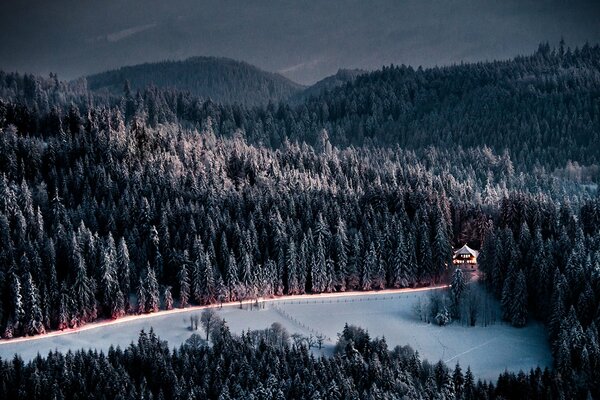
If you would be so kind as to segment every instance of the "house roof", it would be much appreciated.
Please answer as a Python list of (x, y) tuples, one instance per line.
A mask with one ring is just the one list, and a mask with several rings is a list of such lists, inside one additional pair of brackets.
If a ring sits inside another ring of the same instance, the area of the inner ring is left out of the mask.
[(454, 255), (462, 255), (466, 254), (467, 255), (471, 255), (475, 257), (477, 257), (479, 253), (478, 251), (472, 249), (465, 244), (459, 249), (454, 252)]

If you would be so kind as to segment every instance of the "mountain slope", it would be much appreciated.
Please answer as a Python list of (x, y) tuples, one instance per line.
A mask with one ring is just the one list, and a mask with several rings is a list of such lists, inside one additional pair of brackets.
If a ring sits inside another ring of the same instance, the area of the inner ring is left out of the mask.
[(304, 87), (280, 75), (261, 70), (249, 64), (225, 58), (207, 57), (196, 57), (181, 61), (168, 61), (156, 63), (149, 63), (126, 67), (93, 75), (87, 77), (89, 88), (93, 91), (101, 92), (106, 91), (116, 94), (122, 94), (125, 82), (129, 81), (133, 90), (140, 90), (152, 85), (162, 88), (169, 88), (181, 91), (188, 91), (192, 94), (204, 98), (208, 98), (220, 103), (239, 103), (250, 106), (263, 105), (271, 101), (276, 102), (284, 100), (301, 91)]
[(318, 96), (324, 92), (338, 87), (350, 82), (354, 82), (356, 78), (360, 75), (368, 73), (367, 71), (359, 69), (339, 69), (337, 73), (327, 77), (315, 83), (293, 97), (293, 102), (300, 103), (306, 100), (312, 96)]
[(355, 81), (309, 99), (303, 106), (317, 118), (310, 124), (327, 128), (332, 143), (357, 145), (368, 142), (386, 146), (397, 144), (407, 148), (418, 149), (434, 146), (446, 147), (459, 145), (464, 147), (487, 146), (499, 152), (509, 149), (512, 158), (532, 166), (536, 163), (563, 167), (569, 159), (588, 165), (600, 162), (600, 47), (587, 45), (573, 50), (564, 48), (552, 49), (547, 45), (541, 45), (533, 55), (505, 61), (474, 63), (427, 69), (393, 66), (359, 76)]

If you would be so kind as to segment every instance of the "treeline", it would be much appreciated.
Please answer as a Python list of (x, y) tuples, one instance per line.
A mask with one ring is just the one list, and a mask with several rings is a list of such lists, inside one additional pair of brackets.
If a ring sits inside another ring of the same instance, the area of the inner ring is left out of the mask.
[(484, 242), (479, 259), (481, 270), (485, 272), (486, 282), (502, 303), (503, 317), (517, 326), (525, 324), (529, 316), (545, 321), (548, 327), (551, 346), (557, 371), (563, 380), (579, 390), (589, 389), (597, 396), (600, 392), (600, 380), (597, 372), (600, 367), (600, 345), (598, 327), (600, 323), (600, 199), (596, 198), (583, 204), (578, 214), (574, 214), (567, 203), (562, 203), (560, 210), (555, 205), (530, 196), (510, 195), (501, 202), (498, 227), (490, 231)]
[(182, 91), (142, 87), (138, 91), (125, 88), (122, 96), (104, 96), (88, 91), (84, 81), (68, 84), (15, 74), (0, 73), (0, 91), (5, 99), (12, 98), (14, 103), (0, 103), (0, 123), (4, 126), (13, 123), (22, 134), (51, 134), (58, 124), (72, 118), (75, 107), (80, 115), (85, 115), (94, 107), (118, 107), (126, 124), (143, 121), (154, 127), (162, 123), (185, 123), (203, 129), (209, 124), (217, 136), (229, 137), (242, 133), (249, 143), (279, 148), (287, 141), (318, 145), (321, 129), (327, 130), (333, 144), (340, 147), (369, 145), (394, 146), (418, 150), (431, 146), (447, 148), (488, 146), (498, 154), (507, 149), (520, 172), (542, 167), (549, 171), (567, 168), (570, 160), (586, 168), (586, 179), (597, 182), (598, 149), (600, 145), (600, 83), (597, 71), (600, 67), (600, 47), (587, 45), (573, 50), (560, 46), (557, 50), (541, 44), (533, 55), (500, 62), (489, 62), (428, 69), (392, 66), (360, 76), (339, 87), (312, 98), (297, 106), (282, 102), (254, 108), (206, 101)]
[[(389, 350), (384, 339), (371, 339), (365, 330), (347, 325), (340, 336), (337, 356), (315, 358), (304, 344), (289, 345), (289, 338), (277, 332), (248, 332), (239, 337), (232, 336), (226, 325), (221, 324), (212, 337), (213, 345), (209, 347), (195, 335), (178, 349), (172, 350), (152, 332), (140, 334), (138, 341), (126, 349), (110, 348), (107, 354), (89, 351), (69, 352), (65, 354), (51, 351), (46, 358), (39, 357), (26, 364), (18, 357), (0, 362), (0, 397), (9, 399), (141, 399), (183, 399), (196, 398), (225, 400), (246, 398), (263, 399), (374, 399), (397, 398), (448, 399), (535, 399), (570, 398), (578, 393), (566, 392), (555, 385), (556, 376), (547, 370), (536, 369), (527, 374), (504, 373), (496, 385), (475, 380), (469, 368), (464, 372), (458, 364), (451, 370), (441, 361), (435, 364), (420, 359), (417, 353), (407, 346)], [(276, 343), (267, 339), (277, 334)]]

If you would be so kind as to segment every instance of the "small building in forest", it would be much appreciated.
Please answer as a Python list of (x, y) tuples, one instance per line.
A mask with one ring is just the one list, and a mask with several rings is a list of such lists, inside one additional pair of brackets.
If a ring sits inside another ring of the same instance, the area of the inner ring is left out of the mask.
[(464, 269), (473, 270), (477, 268), (477, 260), (479, 252), (471, 248), (466, 244), (458, 249), (454, 251), (452, 263), (457, 267)]

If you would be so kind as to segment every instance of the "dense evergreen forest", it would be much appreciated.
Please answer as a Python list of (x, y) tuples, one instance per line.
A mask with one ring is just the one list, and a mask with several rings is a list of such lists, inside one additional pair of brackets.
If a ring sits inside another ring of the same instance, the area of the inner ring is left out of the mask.
[(274, 327), (261, 332), (246, 332), (240, 337), (232, 337), (226, 325), (221, 325), (212, 332), (212, 347), (206, 346), (195, 334), (180, 348), (172, 350), (153, 333), (142, 333), (137, 342), (126, 349), (112, 348), (106, 354), (94, 352), (50, 353), (47, 358), (38, 358), (27, 364), (17, 358), (0, 363), (0, 397), (8, 399), (216, 399), (222, 400), (237, 399), (277, 400), (288, 399), (395, 399), (399, 398), (422, 399), (545, 399), (567, 397), (557, 383), (559, 377), (550, 371), (537, 369), (527, 374), (503, 373), (497, 384), (476, 382), (470, 369), (463, 370), (459, 364), (450, 370), (442, 361), (432, 364), (422, 359), (408, 346), (389, 350), (384, 339), (371, 339), (366, 331), (352, 326), (345, 326), (339, 339), (337, 355), (330, 358), (315, 358), (305, 345), (290, 345), (286, 332)]
[(21, 133), (36, 132), (52, 135), (58, 113), (67, 114), (73, 103), (79, 108), (79, 114), (85, 116), (91, 107), (119, 107), (125, 124), (141, 118), (154, 127), (161, 123), (174, 122), (189, 124), (203, 130), (208, 119), (216, 135), (230, 137), (242, 132), (249, 144), (261, 144), (277, 148), (287, 140), (314, 145), (318, 142), (321, 130), (326, 129), (334, 146), (366, 145), (395, 146), (416, 150), (432, 146), (444, 148), (488, 146), (497, 153), (509, 150), (514, 165), (526, 171), (541, 167), (552, 173), (556, 168), (567, 169), (569, 161), (578, 164), (574, 176), (598, 180), (598, 149), (600, 145), (600, 103), (599, 86), (600, 46), (587, 45), (573, 50), (562, 46), (553, 50), (545, 43), (533, 55), (510, 60), (425, 69), (400, 66), (385, 67), (379, 71), (359, 76), (353, 81), (324, 93), (296, 106), (285, 103), (271, 103), (265, 107), (252, 108), (203, 100), (188, 93), (151, 87), (138, 91), (125, 88), (123, 97), (89, 92), (85, 80), (62, 84), (54, 76), (47, 80), (25, 75), (0, 73), (0, 99), (19, 99), (16, 103), (0, 104), (0, 114), (7, 124), (14, 124)]
[[(85, 80), (71, 83), (25, 75), (0, 73), (0, 333), (7, 338), (78, 326), (102, 318), (117, 318), (127, 313), (147, 313), (167, 308), (276, 295), (408, 287), (431, 284), (448, 277), (452, 245), (467, 243), (481, 249), (480, 262), (488, 286), (501, 300), (504, 319), (520, 327), (532, 316), (547, 323), (555, 359), (555, 372), (503, 376), (496, 387), (478, 384), (473, 396), (480, 398), (530, 393), (530, 398), (568, 397), (600, 396), (600, 344), (600, 198), (597, 193), (600, 146), (600, 46), (554, 50), (543, 44), (534, 55), (509, 61), (415, 70), (408, 67), (387, 67), (323, 93), (297, 106), (282, 103), (253, 108), (205, 101), (188, 93), (151, 87), (136, 91), (126, 84), (122, 95), (90, 92)], [(364, 370), (386, 370), (421, 393), (443, 387), (448, 370), (436, 376), (417, 367), (408, 373), (406, 363), (415, 356), (381, 347), (375, 360), (365, 353), (359, 363), (351, 358), (313, 359), (303, 350), (251, 346), (242, 339), (225, 339), (220, 360), (206, 346), (170, 354), (155, 338), (123, 353), (55, 355), (26, 366), (19, 361), (4, 363), (6, 390), (43, 388), (17, 379), (57, 378), (56, 364), (76, 363), (79, 375), (108, 364), (133, 389), (173, 398), (176, 382), (184, 386), (190, 369), (181, 366), (196, 359), (222, 369), (241, 361), (227, 357), (239, 351), (251, 360), (278, 359), (282, 369), (308, 369), (300, 386), (314, 386), (301, 396), (330, 389), (318, 377), (335, 375), (337, 388), (356, 398), (380, 390), (391, 395), (406, 392), (382, 383)], [(165, 365), (168, 358), (170, 383), (156, 387), (135, 370), (143, 363)], [(273, 386), (289, 396), (292, 379), (273, 373)], [(259, 390), (240, 379), (229, 390)], [(208, 381), (198, 385), (213, 398), (220, 396)], [(265, 373), (261, 363), (246, 363), (243, 369)], [(88, 393), (89, 386), (68, 393)]]
[(190, 93), (195, 96), (221, 103), (238, 103), (248, 106), (265, 105), (271, 102), (283, 101), (300, 92), (304, 89), (302, 85), (297, 84), (278, 74), (266, 72), (246, 63), (224, 58), (208, 57), (196, 57), (181, 61), (168, 61), (157, 63), (150, 63), (126, 67), (85, 77), (91, 91), (105, 91), (118, 95), (122, 93), (125, 82), (129, 82), (133, 90), (142, 90), (150, 86), (155, 86), (161, 88), (169, 88)]

